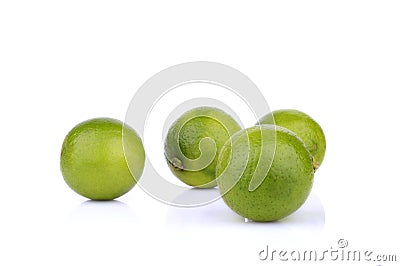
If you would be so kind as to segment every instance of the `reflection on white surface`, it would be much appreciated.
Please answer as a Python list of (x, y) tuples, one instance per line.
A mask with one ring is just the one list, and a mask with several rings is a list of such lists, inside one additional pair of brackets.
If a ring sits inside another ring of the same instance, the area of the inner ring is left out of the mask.
[(73, 210), (67, 220), (67, 222), (76, 223), (91, 223), (95, 224), (104, 223), (132, 222), (136, 221), (135, 215), (131, 208), (126, 204), (122, 202), (116, 200), (108, 201), (97, 201), (89, 200), (82, 203)]
[[(291, 215), (279, 221), (275, 222), (263, 223), (250, 221), (241, 217), (235, 213), (220, 199), (215, 202), (205, 206), (194, 208), (181, 208), (170, 206), (166, 216), (166, 223), (168, 227), (180, 229), (197, 227), (210, 228), (216, 227), (221, 228), (234, 227), (239, 230), (243, 229), (250, 233), (254, 229), (258, 232), (269, 233), (278, 235), (284, 232), (301, 233), (318, 232), (323, 229), (325, 222), (325, 214), (323, 206), (316, 194), (312, 193), (301, 208)], [(201, 189), (192, 189), (179, 197), (195, 197), (199, 193), (219, 193), (217, 189), (199, 190)]]
[[(171, 206), (168, 210), (167, 215), (167, 224), (173, 226), (185, 226), (207, 224), (219, 224), (236, 222), (240, 222), (243, 220), (240, 216), (234, 215), (230, 209), (223, 203), (222, 199), (220, 199), (210, 204), (198, 207), (188, 208), (183, 208)], [(215, 197), (219, 197), (219, 190), (215, 188), (209, 189), (199, 189), (193, 188), (180, 195), (176, 200), (180, 202), (186, 199), (197, 198), (201, 196), (199, 195), (206, 194), (215, 195)]]
[(289, 227), (292, 227), (293, 229), (300, 228), (305, 231), (315, 231), (322, 230), (325, 224), (325, 211), (323, 206), (320, 200), (315, 193), (311, 193), (309, 197), (302, 207), (298, 211), (282, 220), (282, 222), (287, 223)]

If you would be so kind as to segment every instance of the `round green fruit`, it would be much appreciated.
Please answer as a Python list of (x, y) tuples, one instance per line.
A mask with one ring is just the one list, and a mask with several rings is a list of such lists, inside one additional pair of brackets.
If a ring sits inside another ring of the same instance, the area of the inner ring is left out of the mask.
[(223, 145), (233, 134), (241, 129), (240, 125), (229, 115), (223, 111), (219, 109), (211, 107), (198, 107), (186, 112), (173, 123), (168, 132), (165, 142), (165, 157), (169, 167), (174, 175), (186, 184), (192, 186), (202, 188), (210, 188), (216, 186), (215, 175), (215, 168), (220, 149)]
[(145, 154), (141, 139), (134, 130), (121, 122), (117, 120), (108, 118), (98, 118), (83, 122), (74, 127), (67, 135), (64, 140), (61, 153), (61, 170), (65, 181), (71, 189), (83, 196), (93, 200), (112, 200), (128, 192), (136, 183), (142, 174), (145, 161)]
[(305, 144), (307, 148), (313, 157), (315, 170), (321, 165), (324, 158), (326, 147), (326, 141), (324, 133), (321, 127), (316, 121), (306, 114), (300, 111), (291, 109), (286, 109), (282, 110), (278, 110), (268, 114), (261, 118), (259, 122), (261, 124), (275, 124), (283, 127), (288, 129), (296, 134)]
[[(232, 136), (231, 141), (226, 143), (221, 150), (216, 169), (218, 186), (224, 202), (236, 213), (251, 220), (263, 222), (279, 220), (289, 215), (302, 206), (311, 191), (314, 175), (312, 157), (300, 139), (292, 132), (282, 127), (270, 125), (259, 125), (239, 132)], [(256, 187), (251, 187), (257, 171), (260, 178)]]

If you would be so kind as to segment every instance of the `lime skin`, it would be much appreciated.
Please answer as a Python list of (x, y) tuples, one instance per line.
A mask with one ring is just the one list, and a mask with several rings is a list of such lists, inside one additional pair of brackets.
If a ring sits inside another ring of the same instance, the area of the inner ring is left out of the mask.
[(326, 147), (326, 141), (324, 133), (320, 125), (312, 118), (308, 115), (300, 111), (292, 109), (282, 109), (270, 113), (261, 118), (259, 122), (261, 124), (275, 124), (281, 126), (290, 130), (296, 134), (305, 144), (307, 148), (313, 157), (315, 170), (322, 164), (325, 155)]
[[(254, 221), (265, 222), (280, 220), (296, 211), (306, 200), (312, 188), (314, 173), (312, 157), (301, 140), (292, 132), (282, 127), (270, 125), (259, 125), (240, 131), (233, 135), (231, 141), (226, 143), (221, 150), (216, 169), (218, 186), (224, 202), (239, 215)], [(267, 166), (260, 184), (254, 189), (250, 190), (250, 184), (257, 167)]]
[(77, 193), (87, 198), (94, 200), (112, 200), (121, 196), (131, 190), (139, 179), (143, 171), (145, 160), (145, 154), (141, 139), (134, 130), (120, 121), (109, 118), (97, 118), (82, 122), (76, 126), (68, 133), (63, 142), (60, 161), (61, 171), (65, 181), (69, 187)]
[(189, 110), (185, 113), (174, 122), (169, 129), (165, 142), (165, 158), (170, 169), (174, 175), (187, 185), (199, 188), (211, 188), (216, 186), (215, 175), (215, 168), (220, 149), (223, 145), (233, 134), (241, 129), (240, 125), (229, 115), (220, 109), (212, 107), (200, 107)]

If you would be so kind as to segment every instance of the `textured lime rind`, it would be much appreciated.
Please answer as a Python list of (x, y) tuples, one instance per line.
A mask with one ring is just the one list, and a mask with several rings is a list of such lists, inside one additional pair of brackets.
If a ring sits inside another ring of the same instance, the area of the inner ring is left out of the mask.
[(97, 200), (111, 200), (121, 196), (130, 190), (136, 183), (142, 174), (145, 161), (145, 154), (141, 139), (134, 130), (121, 122), (117, 120), (108, 118), (96, 118), (81, 123), (74, 127), (67, 135), (64, 140), (62, 147), (60, 164), (62, 173), (65, 181), (69, 187), (79, 194), (90, 199)]
[(302, 139), (306, 146), (309, 151), (315, 160), (314, 164), (316, 169), (322, 164), (325, 154), (326, 148), (326, 141), (324, 133), (322, 129), (318, 123), (308, 115), (300, 111), (291, 109), (284, 109), (282, 110), (278, 110), (268, 114), (261, 118), (259, 122), (261, 124), (275, 124), (281, 126), (290, 130)]
[[(261, 125), (240, 131), (231, 137), (231, 142), (226, 143), (221, 150), (216, 169), (217, 181), (223, 200), (233, 211), (246, 218), (256, 221), (274, 221), (286, 217), (300, 208), (307, 198), (312, 188), (314, 173), (312, 157), (300, 139), (292, 132), (279, 126), (267, 125)], [(253, 192), (248, 189), (258, 164), (271, 164), (269, 169), (260, 185)], [(261, 154), (267, 154), (266, 159), (259, 161)], [(245, 168), (243, 175), (240, 169)], [(275, 149), (274, 154), (270, 149)]]
[(211, 107), (199, 107), (186, 112), (173, 123), (168, 132), (165, 142), (165, 156), (169, 167), (174, 175), (187, 185), (202, 188), (210, 188), (216, 186), (215, 175), (215, 167), (219, 152), (224, 143), (236, 132), (242, 128), (230, 115), (219, 109)]

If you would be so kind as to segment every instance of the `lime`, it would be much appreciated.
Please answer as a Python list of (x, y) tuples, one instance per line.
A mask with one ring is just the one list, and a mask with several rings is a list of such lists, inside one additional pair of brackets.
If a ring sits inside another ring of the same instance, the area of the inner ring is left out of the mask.
[[(262, 125), (253, 127), (238, 132), (232, 136), (231, 141), (226, 142), (221, 150), (216, 169), (218, 186), (224, 202), (234, 211), (244, 217), (256, 221), (274, 221), (286, 217), (300, 208), (307, 198), (312, 187), (314, 173), (312, 161), (312, 157), (300, 139), (292, 132), (282, 127), (270, 125)], [(259, 185), (255, 188), (251, 189), (251, 183), (257, 169), (263, 169), (262, 178)]]
[(318, 123), (308, 115), (300, 111), (291, 109), (284, 109), (275, 111), (266, 115), (260, 119), (260, 124), (274, 124), (281, 126), (290, 130), (302, 139), (306, 146), (309, 151), (314, 158), (314, 164), (315, 170), (320, 166), (324, 158), (326, 147), (326, 141), (324, 133), (322, 129)]
[(111, 200), (121, 196), (127, 192), (134, 186), (141, 175), (144, 167), (145, 154), (141, 140), (134, 130), (121, 122), (117, 120), (108, 118), (98, 118), (83, 122), (74, 127), (67, 135), (64, 140), (61, 153), (61, 170), (65, 181), (72, 190), (85, 197), (95, 200)]
[(199, 107), (190, 110), (185, 113), (174, 122), (168, 131), (165, 143), (165, 156), (169, 167), (174, 175), (186, 184), (192, 186), (202, 188), (210, 188), (216, 186), (215, 175), (215, 167), (219, 152), (224, 143), (236, 132), (242, 128), (239, 125), (230, 115), (219, 109), (211, 107)]

